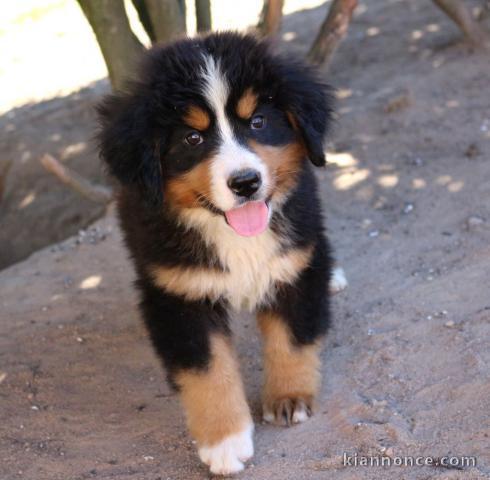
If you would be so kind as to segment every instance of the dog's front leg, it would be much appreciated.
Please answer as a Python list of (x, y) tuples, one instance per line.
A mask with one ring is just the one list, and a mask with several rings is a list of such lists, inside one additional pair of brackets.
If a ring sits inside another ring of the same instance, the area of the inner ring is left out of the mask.
[(315, 398), (319, 390), (321, 377), (320, 369), (321, 363), (320, 358), (321, 342), (327, 329), (329, 320), (329, 303), (326, 288), (329, 278), (330, 264), (324, 240), (320, 238), (309, 265), (300, 274), (293, 284), (280, 286), (274, 303), (257, 312), (258, 323), (263, 337), (264, 353), (263, 417), (265, 421), (281, 425), (289, 425), (305, 421), (312, 415)]
[(209, 466), (212, 473), (225, 475), (235, 473), (245, 468), (243, 463), (253, 455), (253, 424), (245, 396), (239, 370), (231, 342), (226, 310), (222, 305), (203, 302), (191, 302), (148, 288), (144, 290), (143, 313), (154, 344), (168, 371), (170, 381), (179, 391), (190, 432), (197, 442), (199, 455), (202, 461)]

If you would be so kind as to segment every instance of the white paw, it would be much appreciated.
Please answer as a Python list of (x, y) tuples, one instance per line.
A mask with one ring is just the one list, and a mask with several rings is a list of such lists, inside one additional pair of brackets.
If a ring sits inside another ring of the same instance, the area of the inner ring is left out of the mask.
[(295, 424), (302, 423), (308, 420), (309, 416), (310, 416), (307, 411), (306, 406), (303, 404), (296, 409), (295, 410), (292, 417), (292, 423)]
[(340, 267), (336, 267), (333, 271), (331, 276), (329, 288), (331, 293), (335, 294), (345, 289), (348, 285), (344, 270)]
[(244, 468), (243, 463), (252, 457), (254, 452), (252, 435), (253, 431), (253, 424), (250, 424), (241, 432), (228, 436), (220, 442), (212, 446), (203, 446), (199, 448), (198, 452), (201, 460), (210, 467), (211, 474), (227, 475), (239, 472)]

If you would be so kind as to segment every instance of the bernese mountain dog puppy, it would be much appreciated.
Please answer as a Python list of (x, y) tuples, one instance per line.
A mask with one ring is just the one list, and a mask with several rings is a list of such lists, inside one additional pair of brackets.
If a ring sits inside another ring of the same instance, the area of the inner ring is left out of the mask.
[(256, 312), (264, 353), (263, 418), (267, 422), (289, 425), (305, 421), (310, 417), (320, 382), (320, 346), (329, 322), (328, 284), (332, 268), (313, 168), (325, 164), (323, 143), (331, 118), (332, 94), (309, 66), (271, 53), (268, 46), (251, 36), (232, 33), (219, 33), (152, 48), (146, 55), (138, 78), (123, 92), (107, 97), (99, 108), (101, 128), (99, 137), (101, 156), (117, 183), (117, 204), (121, 226), (136, 269), (142, 314), (155, 348), (164, 363), (171, 384), (179, 391), (190, 432), (197, 442), (199, 456), (215, 475), (239, 472), (253, 453), (253, 425), (232, 343), (229, 319), (233, 310), (244, 309)]

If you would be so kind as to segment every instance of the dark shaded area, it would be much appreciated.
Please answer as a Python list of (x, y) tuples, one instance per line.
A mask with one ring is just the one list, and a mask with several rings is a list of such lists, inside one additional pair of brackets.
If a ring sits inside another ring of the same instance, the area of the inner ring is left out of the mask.
[(106, 80), (95, 83), (73, 94), (34, 104), (29, 104), (12, 110), (0, 117), (0, 154), (2, 158), (13, 160), (13, 165), (7, 178), (5, 194), (0, 205), (0, 269), (24, 258), (34, 251), (72, 235), (88, 225), (104, 213), (104, 207), (81, 197), (43, 169), (38, 159), (47, 151), (87, 178), (97, 182), (105, 182), (104, 175), (92, 140), (96, 126), (94, 107), (104, 93), (110, 91)]

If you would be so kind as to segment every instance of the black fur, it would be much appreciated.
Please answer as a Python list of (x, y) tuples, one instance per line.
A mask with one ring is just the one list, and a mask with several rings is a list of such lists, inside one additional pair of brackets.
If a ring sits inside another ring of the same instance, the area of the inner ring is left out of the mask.
[[(142, 312), (153, 342), (170, 375), (179, 369), (192, 368), (205, 368), (209, 359), (209, 336), (214, 330), (229, 334), (227, 300), (213, 302), (205, 298), (200, 301), (191, 302), (165, 292), (155, 285), (148, 272), (148, 265), (195, 266), (223, 270), (226, 266), (221, 264), (213, 248), (206, 244), (198, 230), (181, 226), (175, 212), (167, 203), (164, 194), (166, 182), (188, 171), (217, 149), (216, 137), (210, 133), (203, 144), (193, 149), (185, 148), (181, 140), (187, 128), (181, 121), (190, 101), (210, 113), (212, 133), (214, 118), (199, 92), (201, 87), (200, 69), (204, 66), (203, 52), (219, 57), (231, 88), (229, 108), (233, 106), (247, 88), (252, 87), (260, 94), (258, 112), (264, 112), (271, 120), (273, 128), (266, 131), (253, 133), (255, 142), (274, 146), (287, 144), (299, 135), (308, 157), (315, 166), (324, 165), (323, 141), (330, 121), (331, 97), (329, 88), (318, 80), (310, 68), (271, 54), (266, 44), (257, 42), (253, 37), (226, 32), (192, 40), (183, 40), (166, 47), (156, 47), (149, 51), (143, 63), (139, 81), (128, 86), (128, 91), (108, 97), (99, 109), (101, 123), (100, 144), (101, 155), (111, 173), (119, 182), (118, 206), (121, 225), (138, 274), (138, 286), (142, 296)], [(316, 183), (310, 164), (303, 161), (297, 184), (280, 212), (275, 212), (270, 225), (282, 239), (285, 248), (312, 245), (315, 250), (311, 264), (293, 285), (278, 285), (274, 304), (258, 307), (279, 312), (287, 322), (296, 341), (300, 344), (309, 344), (325, 333), (328, 323), (328, 283), (330, 272), (329, 248), (324, 235), (320, 204), (316, 190)], [(234, 134), (245, 145), (252, 134), (244, 121), (236, 118), (233, 122)]]

